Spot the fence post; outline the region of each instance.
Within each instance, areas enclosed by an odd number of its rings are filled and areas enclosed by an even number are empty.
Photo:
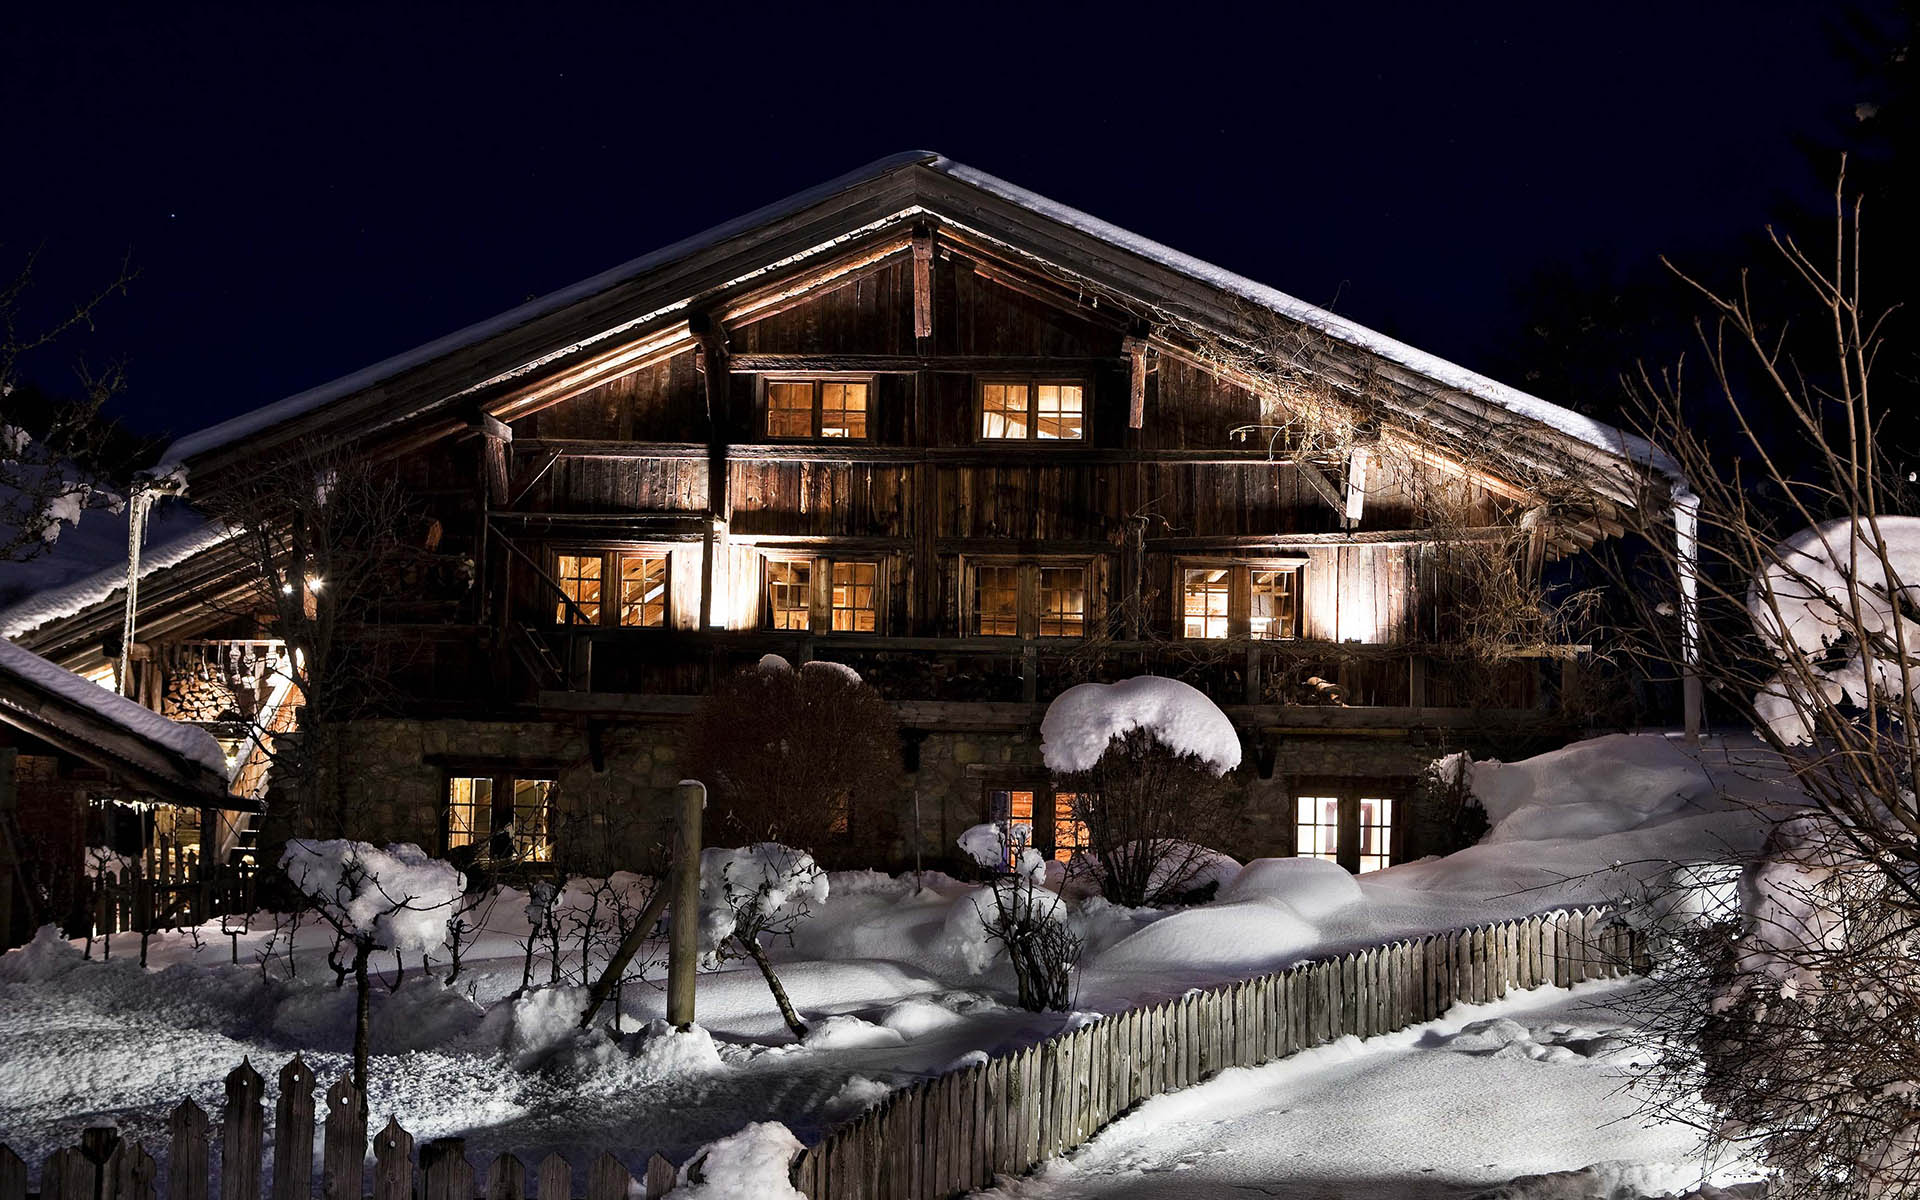
[[[226,1105],[222,1122],[221,1200],[260,1200],[264,1122],[263,1104],[264,1081],[246,1059],[225,1078]]]
[[[493,1160],[489,1167],[486,1178],[485,1200],[527,1200],[525,1167],[519,1158],[511,1153],[501,1153]]]
[[[361,1200],[366,1150],[366,1113],[361,1099],[348,1078],[344,1076],[325,1093],[328,1109],[324,1129],[322,1189],[323,1200]]]
[[[297,1052],[278,1073],[279,1092],[275,1108],[275,1154],[272,1195],[275,1200],[310,1200],[315,1118],[313,1090],[316,1078]]]
[[[422,1200],[473,1200],[473,1171],[466,1159],[464,1138],[441,1138],[427,1142],[420,1150],[420,1169],[422,1177]]]
[[[390,1115],[389,1123],[374,1137],[375,1166],[373,1200],[413,1200],[413,1171],[412,1152],[414,1140]]]
[[[205,1112],[192,1099],[185,1099],[173,1109],[169,1118],[170,1141],[168,1159],[170,1200],[207,1200],[209,1173],[209,1136],[210,1122]]]
[[[551,1153],[538,1164],[538,1200],[571,1200],[571,1166],[565,1158],[556,1153]]]
[[[0,1143],[0,1200],[26,1200],[27,1190],[27,1172],[25,1162],[8,1146]],[[4,766],[4,759],[0,759],[0,766]]]

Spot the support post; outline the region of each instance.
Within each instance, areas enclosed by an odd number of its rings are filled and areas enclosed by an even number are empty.
[[[1702,730],[1703,689],[1700,674],[1700,627],[1698,589],[1699,498],[1683,485],[1676,487],[1673,499],[1676,540],[1676,560],[1680,599],[1683,700],[1685,739],[1688,744],[1698,744]]]
[[[0,747],[0,947],[12,946],[12,905],[16,876],[25,869],[11,832],[16,826],[14,814],[17,806],[15,795],[15,771],[17,750],[12,747]]]
[[[678,784],[671,905],[669,923],[668,1022],[684,1031],[695,1020],[695,976],[698,954],[700,871],[703,811],[706,803],[706,786],[698,780],[684,779]]]
[[[1143,428],[1148,344],[1144,338],[1128,336],[1122,339],[1122,351],[1129,358],[1130,378],[1128,429],[1137,430]]]
[[[914,334],[917,339],[929,339],[932,335],[932,293],[933,231],[931,227],[924,226],[915,230],[912,241],[914,304]],[[923,344],[920,348],[924,353],[926,348]]]

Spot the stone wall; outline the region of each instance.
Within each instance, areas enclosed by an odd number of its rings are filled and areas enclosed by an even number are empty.
[[[677,723],[601,723],[591,740],[586,722],[391,719],[358,722],[343,728],[339,742],[347,819],[353,835],[369,842],[408,841],[439,850],[447,776],[514,760],[551,769],[561,785],[556,837],[558,857],[572,869],[597,872],[612,868],[646,869],[656,864],[671,835],[668,827],[679,770]],[[1448,828],[1419,804],[1415,782],[1430,762],[1451,747],[1439,741],[1406,734],[1395,736],[1270,736],[1237,775],[1246,798],[1247,830],[1239,845],[1224,848],[1239,859],[1292,854],[1294,844],[1293,793],[1317,780],[1380,788],[1400,799],[1401,853],[1405,859],[1447,850]],[[989,789],[1045,784],[1037,731],[1009,731],[908,731],[908,786],[901,796],[896,838],[880,868],[899,871],[918,862],[930,868],[962,868],[954,842],[965,829],[986,819]],[[270,847],[292,836],[331,836],[338,827],[331,806],[276,785],[264,844]]]

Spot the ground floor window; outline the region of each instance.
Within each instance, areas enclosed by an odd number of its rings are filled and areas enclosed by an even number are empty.
[[[1089,847],[1087,827],[1080,816],[1083,811],[1083,796],[1077,793],[1052,791],[1042,783],[1031,786],[989,788],[987,795],[989,818],[1008,832],[1009,846],[1006,867],[1016,865],[1020,849],[1031,847],[1046,857],[1063,862],[1069,861]]]
[[[1377,786],[1327,786],[1304,788],[1295,795],[1295,855],[1337,862],[1358,874],[1385,868],[1397,860],[1401,838],[1397,826],[1397,801]]]
[[[449,854],[467,847],[464,858],[492,863],[552,861],[553,809],[557,782],[550,776],[527,774],[458,774],[448,777],[444,818],[443,851]]]

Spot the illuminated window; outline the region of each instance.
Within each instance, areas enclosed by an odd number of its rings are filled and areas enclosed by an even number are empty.
[[[812,566],[811,560],[768,560],[766,564],[766,591],[770,627],[777,630],[808,630],[810,626]]]
[[[552,860],[552,801],[556,782],[549,778],[514,778],[512,782],[513,806],[512,850],[516,860],[526,862],[547,862]]]
[[[1231,589],[1228,567],[1210,567],[1184,570],[1183,599],[1183,633],[1186,638],[1223,639],[1229,635],[1228,618]]]
[[[1083,391],[1079,385],[1044,383],[1035,385],[1034,425],[1036,438],[1047,440],[1080,440],[1082,436],[1082,413]]]
[[[974,568],[974,585],[972,601],[973,634],[983,636],[1019,636],[1019,567],[1012,565],[982,565]]]
[[[860,439],[866,437],[867,401],[868,385],[864,383],[823,381],[820,386],[820,436],[824,438],[845,438]]]
[[[1359,845],[1358,872],[1363,873],[1391,866],[1392,825],[1394,802],[1391,798],[1377,797],[1361,797],[1359,801]]]
[[[982,419],[981,436],[985,439],[1025,439],[1028,435],[1028,411],[1027,388],[1025,384],[986,383],[982,385]]]
[[[980,435],[983,440],[1083,440],[1085,386],[1075,382],[1048,381],[993,381],[980,384]]]
[[[666,626],[668,587],[668,555],[663,552],[624,553],[620,557],[620,590],[619,623],[624,626],[657,628]]]
[[[1296,801],[1296,856],[1318,858],[1337,862],[1339,857],[1339,819],[1340,799],[1334,796],[1299,796]]]
[[[1007,845],[1006,867],[1010,869],[1016,865],[1020,851],[1034,845],[1035,791],[1030,789],[995,789],[989,793],[993,820],[1005,832]]]
[[[1297,636],[1297,583],[1300,571],[1297,567],[1275,568],[1254,567],[1250,575],[1251,605],[1251,637],[1263,639],[1282,639]]]
[[[829,832],[835,834],[847,834],[850,829],[850,793],[842,792],[829,799],[830,811]]]
[[[1039,571],[1039,637],[1078,637],[1084,632],[1086,589],[1084,567],[1042,567]]]
[[[1088,832],[1085,823],[1079,817],[1076,810],[1083,806],[1084,798],[1078,793],[1055,793],[1053,821],[1054,848],[1053,857],[1065,863],[1088,848]]]
[[[449,780],[446,847],[448,851],[464,846],[484,843],[492,832],[492,807],[493,779],[489,777],[454,777]]]
[[[874,632],[877,627],[877,594],[878,564],[870,562],[849,562],[835,561],[832,565],[832,589],[831,608],[832,630],[839,632]]]
[[[862,439],[866,438],[870,385],[864,381],[830,380],[769,380],[766,385],[766,436],[778,439],[807,438]]]
[[[556,602],[556,622],[562,624],[596,624],[600,621],[601,602],[602,555],[597,554],[587,555],[562,555],[557,556],[556,578],[567,600]]]

